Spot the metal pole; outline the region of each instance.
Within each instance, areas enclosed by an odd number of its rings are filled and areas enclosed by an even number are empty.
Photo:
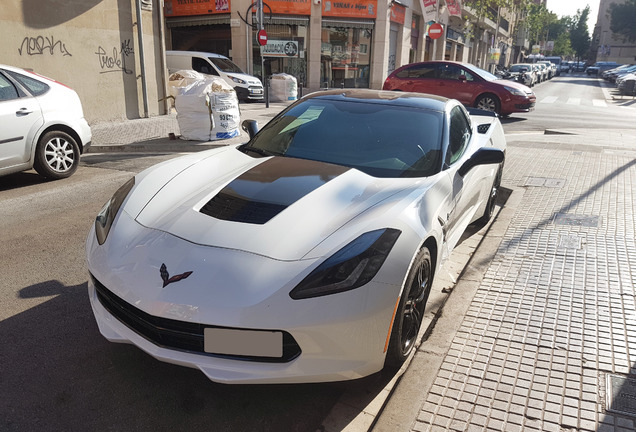
[[[141,7],[141,0],[136,1],[137,24],[140,55],[140,66],[141,76],[142,92],[144,111],[144,116],[142,117],[148,118],[148,104],[147,87],[145,69],[144,43],[143,34],[142,24]]]

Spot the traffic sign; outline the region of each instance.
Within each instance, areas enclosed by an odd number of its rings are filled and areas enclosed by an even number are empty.
[[[432,39],[437,39],[441,37],[443,33],[443,29],[442,25],[438,23],[433,23],[429,28],[428,32],[428,36]]]
[[[265,30],[263,29],[262,29],[258,31],[258,35],[257,38],[259,45],[264,46],[267,44],[267,34]]]

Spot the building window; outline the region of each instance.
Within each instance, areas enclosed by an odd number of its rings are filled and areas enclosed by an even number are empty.
[[[368,48],[371,43],[372,30],[368,28],[340,27],[324,26],[322,30],[321,71],[321,87],[326,88],[340,87],[349,88],[368,88],[371,58]]]

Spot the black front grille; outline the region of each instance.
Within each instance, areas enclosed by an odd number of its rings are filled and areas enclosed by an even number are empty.
[[[281,212],[288,206],[285,205],[268,203],[250,200],[222,192],[220,192],[201,208],[201,213],[218,219],[244,223],[259,224],[264,224]]]
[[[161,347],[216,357],[227,358],[239,360],[278,363],[288,362],[299,356],[301,352],[300,348],[289,332],[282,331],[283,337],[283,357],[244,356],[208,353],[204,351],[204,328],[227,328],[180,321],[153,316],[127,303],[111,292],[102,284],[91,275],[92,280],[95,286],[98,299],[104,308],[125,325],[151,342]],[[246,330],[244,329],[231,329],[235,330]]]

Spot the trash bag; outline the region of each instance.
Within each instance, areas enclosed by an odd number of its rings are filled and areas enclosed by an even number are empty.
[[[207,76],[190,70],[176,72],[169,77],[170,94],[175,97],[175,108],[177,112],[177,117],[182,139],[189,140],[210,141],[231,138],[239,135],[240,115],[238,100],[234,89],[221,78]]]
[[[283,73],[272,75],[270,82],[270,101],[293,101],[297,99],[297,81],[295,77],[288,74]]]

